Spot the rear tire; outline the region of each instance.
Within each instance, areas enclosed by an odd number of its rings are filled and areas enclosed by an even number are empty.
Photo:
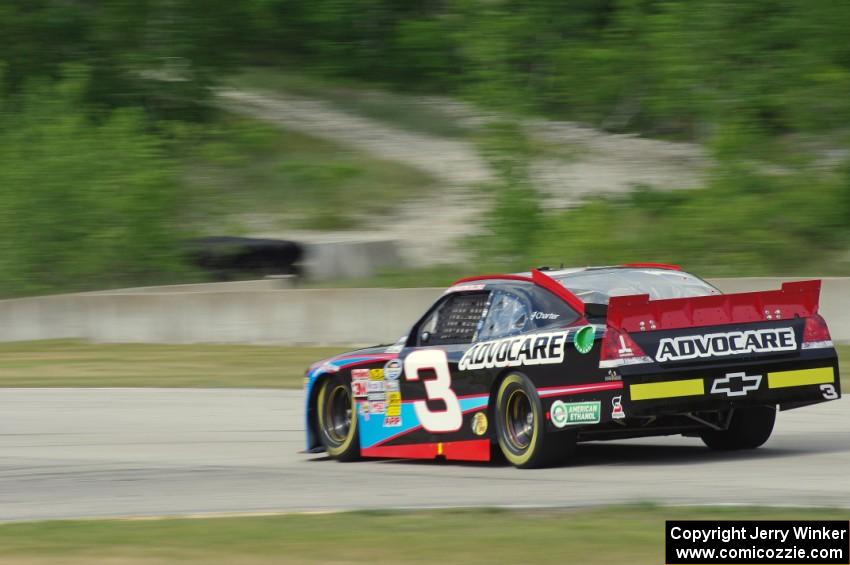
[[[735,409],[727,429],[722,431],[716,430],[705,431],[700,434],[701,439],[710,449],[726,451],[730,450],[753,449],[762,445],[769,439],[774,426],[776,415],[776,406],[752,406]]]
[[[499,447],[508,462],[518,468],[537,468],[562,464],[575,450],[575,434],[568,431],[546,434],[544,415],[541,402],[534,386],[526,376],[518,373],[509,374],[501,383],[496,396],[495,409],[496,431]]]
[[[349,381],[341,375],[335,375],[324,380],[320,385],[316,406],[318,427],[320,440],[329,456],[340,461],[353,461],[360,458],[360,448],[357,424],[356,403],[353,398]]]

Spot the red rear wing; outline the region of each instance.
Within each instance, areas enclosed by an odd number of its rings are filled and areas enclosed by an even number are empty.
[[[659,300],[649,300],[649,294],[611,297],[608,304],[607,322],[609,326],[631,332],[636,331],[669,330],[682,328],[774,320],[813,316],[818,310],[821,280],[782,283],[781,290],[764,291]]]

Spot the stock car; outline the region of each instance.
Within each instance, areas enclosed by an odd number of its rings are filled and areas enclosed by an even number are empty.
[[[795,409],[841,397],[837,357],[824,319],[818,313],[821,281],[785,282],[779,290],[726,294],[675,265],[645,264],[553,270],[544,267],[527,273],[477,276],[456,281],[395,344],[360,350],[321,361],[311,366],[306,375],[306,445],[308,452],[324,452],[340,462],[372,457],[487,461],[502,454],[512,465],[522,468],[562,464],[571,458],[577,442],[677,434],[700,438],[712,450],[752,449],[764,444],[772,433],[777,410]]]

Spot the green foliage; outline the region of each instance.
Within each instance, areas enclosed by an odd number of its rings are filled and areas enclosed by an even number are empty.
[[[478,145],[496,175],[495,183],[483,188],[494,194],[494,204],[486,219],[486,233],[477,243],[482,263],[503,261],[508,268],[522,268],[527,265],[537,245],[538,227],[542,219],[537,193],[529,177],[529,162],[534,149],[526,137],[514,124],[499,123],[489,126]]]
[[[810,170],[784,175],[760,173],[753,168],[741,164],[717,169],[703,189],[670,193],[641,189],[621,199],[599,199],[573,210],[547,217],[543,228],[546,234],[534,251],[534,257],[539,263],[580,265],[589,264],[613,264],[635,261],[662,261],[680,264],[697,273],[724,276],[779,274],[829,274],[847,270],[847,265],[833,262],[846,247],[850,233],[847,210],[834,204],[846,198],[847,176],[819,178]]]
[[[3,2],[0,6],[0,65],[7,68],[7,80],[2,94],[19,92],[27,82],[37,77],[54,79],[61,76],[63,67],[70,63],[86,65],[93,71],[83,96],[86,103],[111,106],[144,106],[149,112],[162,116],[196,118],[202,116],[206,108],[201,102],[208,97],[207,88],[213,81],[215,73],[232,65],[237,59],[250,20],[249,13],[242,3],[225,0],[163,0],[92,2],[68,2],[64,0],[33,0],[25,2]]]
[[[251,120],[216,114],[216,120],[202,126],[184,127],[172,132],[176,139],[177,153],[183,172],[183,190],[190,204],[188,212],[199,230],[212,225],[221,230],[220,218],[234,218],[259,219],[254,230],[290,230],[294,228],[335,230],[355,227],[368,228],[386,217],[405,198],[428,194],[435,182],[426,174],[401,164],[381,160],[320,139]]]
[[[82,103],[87,87],[86,75],[77,69],[56,85],[38,84],[15,97],[0,114],[0,273],[0,294],[13,294],[99,288],[166,279],[180,271],[177,254],[177,200],[174,169],[157,138],[147,133],[145,117],[137,110],[124,109],[92,115]]]

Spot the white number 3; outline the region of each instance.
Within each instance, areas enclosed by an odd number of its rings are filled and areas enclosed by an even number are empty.
[[[427,398],[431,400],[442,400],[445,404],[445,410],[439,411],[430,411],[425,400],[414,401],[413,406],[417,417],[426,431],[434,433],[452,432],[461,429],[463,418],[458,398],[451,388],[451,375],[446,353],[437,349],[425,349],[412,352],[404,361],[404,373],[407,381],[419,381],[419,371],[430,369],[435,372],[436,378],[424,381]]]
[[[838,398],[837,392],[832,384],[824,384],[820,385],[820,389],[824,398],[828,400],[833,400]]]

